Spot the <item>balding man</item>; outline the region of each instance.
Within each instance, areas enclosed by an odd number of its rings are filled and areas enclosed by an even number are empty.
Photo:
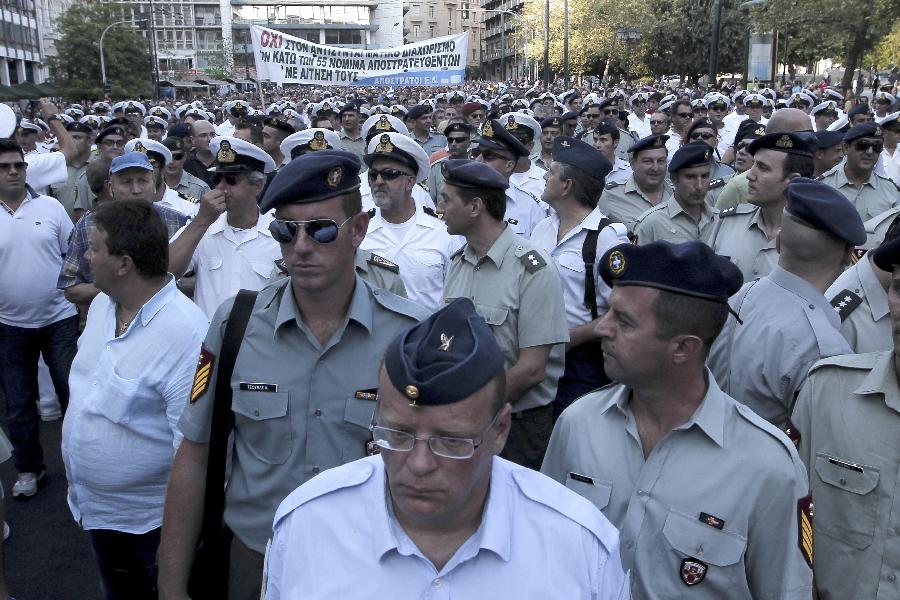
[[[766,133],[805,132],[812,132],[812,124],[807,114],[801,110],[793,108],[784,108],[776,111],[766,124]],[[747,178],[747,171],[735,176],[727,183],[718,197],[715,206],[720,211],[742,203],[746,203],[749,193],[749,184]]]
[[[215,187],[212,181],[212,175],[209,170],[215,162],[215,156],[209,149],[210,140],[217,134],[213,124],[205,120],[198,120],[191,125],[191,132],[194,148],[190,151],[183,168],[191,174],[205,181],[211,188]]]

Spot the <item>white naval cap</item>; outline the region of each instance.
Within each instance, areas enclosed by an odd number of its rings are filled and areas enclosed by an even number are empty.
[[[143,103],[135,100],[129,100],[122,103],[122,109],[125,113],[134,112],[139,112],[143,117],[146,113],[146,109]]]
[[[136,138],[129,141],[125,144],[124,152],[140,152],[149,156],[152,164],[154,161],[154,157],[151,157],[149,153],[154,153],[160,155],[164,161],[163,165],[153,165],[160,167],[164,166],[172,161],[172,156],[171,152],[166,146],[159,142],[146,138]]]
[[[792,107],[796,104],[800,102],[805,102],[811,107],[815,105],[816,101],[814,97],[808,93],[804,91],[793,93],[787,101],[787,106]]]
[[[838,109],[837,103],[832,100],[827,100],[818,104],[811,109],[810,114],[813,115],[823,111],[829,111],[837,113]]]
[[[166,128],[168,124],[166,120],[157,116],[152,115],[144,118],[143,121],[144,125],[147,127],[154,125],[164,128]]]
[[[151,107],[148,111],[148,115],[157,117],[162,119],[166,121],[170,120],[172,116],[171,111],[167,108],[163,106],[158,105]]]
[[[361,128],[361,133],[363,138],[368,140],[370,134],[373,135],[394,131],[409,136],[409,131],[405,124],[398,118],[388,114],[374,114],[365,120]]]
[[[269,173],[277,169],[274,161],[269,154],[253,144],[231,136],[215,136],[210,142],[210,151],[216,158],[215,165],[208,170],[218,172],[238,172],[254,170]]]
[[[430,163],[429,158],[420,144],[403,133],[391,132],[374,136],[368,143],[367,152],[363,158],[367,165],[371,166],[373,161],[379,158],[388,158],[405,163],[412,169],[416,170],[416,181],[421,182],[427,180],[430,175]]]
[[[728,97],[720,93],[711,93],[704,97],[704,106],[708,109],[712,105],[716,103],[724,103],[726,108],[730,107],[731,102]]]
[[[281,152],[288,161],[292,159],[295,152],[303,152],[325,150],[329,149],[344,150],[342,143],[338,134],[331,130],[323,128],[311,128],[297,132],[286,137],[281,143],[279,147]]]
[[[533,140],[540,139],[541,131],[541,126],[533,117],[521,112],[512,112],[503,114],[496,120],[509,132],[515,131],[521,127],[530,129],[533,133]]]

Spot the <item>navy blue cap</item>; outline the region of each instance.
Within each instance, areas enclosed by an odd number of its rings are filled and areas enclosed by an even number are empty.
[[[552,127],[561,128],[563,119],[559,116],[554,115],[546,118],[541,121],[540,124],[542,128],[547,127]]]
[[[66,125],[65,129],[70,132],[77,132],[89,134],[93,131],[90,126],[85,123],[79,121],[75,121]]]
[[[703,117],[694,121],[687,130],[685,138],[689,139],[691,134],[697,129],[711,129],[714,131],[719,132],[715,124],[712,120],[707,117]]]
[[[423,104],[421,105],[416,105],[409,109],[404,118],[407,120],[412,119],[416,119],[426,114],[433,112],[430,106],[431,105]]]
[[[598,107],[602,110],[612,105],[617,105],[617,100],[614,98],[609,98],[602,100]]]
[[[639,246],[626,243],[615,246],[606,252],[600,262],[600,274],[607,286],[630,285],[654,288],[727,304],[728,298],[738,291],[743,283],[743,276],[739,268],[724,256],[717,255],[709,246],[699,241],[690,241],[676,244],[666,241],[659,241]]]
[[[657,135],[652,135],[641,138],[632,144],[628,151],[633,157],[639,152],[645,150],[662,149],[666,149],[666,142],[670,139],[668,135],[661,134]]]
[[[860,138],[869,137],[883,137],[883,131],[880,125],[872,122],[866,122],[854,126],[844,135],[843,140],[845,142],[849,142]]]
[[[606,118],[600,120],[595,126],[593,132],[596,135],[602,135],[609,134],[615,137],[620,134],[619,133],[618,127],[614,119],[610,118]]]
[[[833,131],[823,130],[815,132],[815,134],[817,141],[817,149],[826,149],[838,145],[843,141],[844,135],[841,131]]]
[[[674,154],[668,166],[668,172],[673,173],[683,168],[685,168],[711,164],[713,160],[713,149],[707,144],[701,141],[697,141],[686,144],[678,149]]]
[[[407,397],[412,405],[433,406],[450,404],[464,400],[483,388],[504,370],[504,356],[490,327],[476,311],[472,300],[458,297],[429,317],[398,336],[387,347],[384,359],[385,370],[393,386]]]
[[[766,126],[751,120],[745,120],[739,127],[735,136],[735,144],[746,139],[756,139],[766,135]]]
[[[871,110],[867,104],[858,104],[851,109],[848,113],[848,117],[851,118],[854,116],[861,114],[865,114],[867,115],[871,114]]]
[[[354,100],[346,103],[340,108],[339,115],[343,115],[344,113],[353,111],[360,112],[358,104]]]
[[[191,126],[184,123],[178,123],[170,126],[167,131],[167,137],[178,137],[183,138],[191,135]]]
[[[575,111],[568,111],[564,113],[560,116],[561,121],[566,121],[575,120],[579,118],[579,113]]]
[[[883,271],[892,272],[895,266],[900,264],[900,237],[896,237],[892,239],[886,240],[873,251],[873,260],[876,266]]]
[[[299,156],[280,169],[269,185],[260,204],[260,211],[264,213],[285,204],[298,204],[320,202],[359,189],[360,185],[359,173],[361,168],[361,161],[354,153],[338,150],[321,150]]]
[[[444,178],[444,184],[467,189],[485,189],[506,190],[509,186],[508,180],[490,166],[475,160],[467,159],[448,159],[442,163],[442,174]]]
[[[753,156],[759,149],[769,149],[789,154],[801,156],[812,157],[817,147],[817,141],[815,136],[810,133],[795,133],[784,132],[780,133],[772,133],[761,136],[749,144],[748,151]]]
[[[827,232],[851,245],[860,246],[866,242],[867,234],[861,217],[851,202],[840,192],[826,183],[806,178],[796,178],[787,186],[786,193],[787,199],[785,211],[815,229]]]
[[[100,131],[95,139],[95,143],[99,145],[108,135],[117,135],[121,137],[127,137],[125,129],[121,126],[117,125],[113,125],[105,128]]]
[[[444,130],[443,134],[446,136],[452,133],[462,133],[471,136],[474,129],[470,124],[462,122],[455,122],[447,125]]]
[[[517,158],[528,155],[529,153],[526,147],[507,130],[495,119],[490,119],[484,126],[480,136],[475,141],[481,148],[485,148],[510,152]]]
[[[591,177],[602,180],[612,171],[612,166],[604,154],[592,146],[581,140],[567,136],[557,136],[554,141],[552,152],[552,160],[573,166]]]

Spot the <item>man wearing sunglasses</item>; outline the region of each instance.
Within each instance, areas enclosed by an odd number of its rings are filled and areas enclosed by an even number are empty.
[[[375,207],[369,211],[369,221],[366,236],[359,248],[378,254],[397,265],[409,299],[432,311],[439,307],[450,262],[450,256],[461,244],[450,237],[446,227],[431,209],[417,205],[411,194],[419,178],[423,180],[430,171],[428,158],[421,146],[407,136],[396,132],[380,134],[370,141],[364,160],[369,167],[366,173]]]
[[[629,130],[634,131],[638,138],[647,137],[653,133],[649,118],[646,113],[647,103],[650,95],[641,91],[630,96],[629,101],[631,108],[631,113],[629,114],[628,121]]]
[[[541,126],[535,119],[521,112],[511,112],[502,115],[497,119],[504,127],[510,133],[527,148],[528,154],[518,159],[515,170],[509,177],[511,185],[518,187],[538,199],[542,197],[545,184],[544,179],[545,171],[536,165],[531,158],[535,145],[541,134]]]
[[[360,161],[353,153],[324,149],[298,157],[281,169],[270,184],[259,208],[264,213],[275,209],[269,232],[278,243],[289,275],[264,288],[257,297],[233,371],[234,388],[232,406],[235,417],[232,471],[225,499],[225,522],[234,533],[229,574],[229,598],[239,600],[260,598],[264,551],[277,506],[294,488],[325,470],[361,458],[374,449],[368,428],[373,419],[378,386],[378,366],[389,341],[427,315],[427,311],[410,301],[372,287],[355,275],[355,252],[364,238],[369,218],[361,209],[359,190]],[[203,483],[206,470],[211,413],[215,394],[215,357],[221,353],[222,329],[232,309],[228,301],[215,313],[203,348],[213,365],[207,384],[200,385],[178,424],[185,438],[177,452],[167,496],[160,550],[160,598],[184,598],[203,508]],[[230,149],[244,153],[235,143]]]
[[[853,127],[844,135],[842,147],[846,160],[821,176],[821,180],[839,191],[850,200],[864,220],[868,220],[900,204],[900,188],[888,178],[878,174],[875,168],[884,146],[882,127],[875,123],[864,123]]]
[[[433,201],[437,203],[443,182],[442,167],[444,162],[448,159],[460,159],[467,158],[472,139],[473,127],[466,122],[455,122],[447,125],[444,131],[448,146],[447,155],[431,163],[430,173],[428,181],[428,191]]]
[[[673,102],[669,111],[669,115],[671,123],[671,127],[667,134],[669,138],[666,143],[666,147],[668,151],[669,160],[683,143],[688,143],[683,139],[687,136],[687,131],[693,121],[693,114],[689,100],[680,99]]]
[[[510,406],[506,401],[503,354],[489,328],[469,299],[458,299],[390,343],[379,371],[377,410],[371,425],[373,442],[381,454],[338,467],[300,487],[281,504],[275,516],[274,533],[267,561],[266,600],[285,600],[298,597],[352,598],[364,590],[367,597],[422,598],[444,591],[447,598],[591,598],[609,600],[628,598],[628,578],[620,566],[617,533],[600,512],[548,478],[497,457],[508,436],[512,421]]]
[[[187,152],[183,137],[168,135],[162,143],[171,153],[171,160],[166,163],[164,170],[165,183],[171,189],[184,196],[198,200],[211,189],[206,182],[188,172],[184,168]]]

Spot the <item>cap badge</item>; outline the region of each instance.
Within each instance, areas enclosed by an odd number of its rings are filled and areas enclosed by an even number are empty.
[[[876,127],[874,134],[876,136],[880,136],[882,135],[882,131],[881,127]]]
[[[762,127],[757,128],[754,134],[758,136],[762,136],[765,135],[766,131],[765,126],[760,126]]]
[[[146,154],[147,150],[139,140],[135,145],[133,150],[137,152],[140,152]]]
[[[314,132],[313,139],[309,143],[309,150],[314,151],[324,150],[330,148],[330,147],[325,139],[324,132],[320,131]]]
[[[236,158],[236,153],[231,147],[230,141],[226,140],[221,142],[219,150],[216,155],[217,162],[226,164],[235,162]]]
[[[626,267],[626,261],[624,256],[621,251],[616,250],[610,254],[608,261],[608,265],[611,272],[614,276],[618,276],[622,274]]]
[[[419,396],[419,391],[417,387],[413,385],[407,385],[405,388],[405,393],[407,397],[411,400],[410,405],[412,406],[416,406],[416,401]]]
[[[326,177],[326,183],[328,187],[332,189],[336,189],[340,183],[342,179],[343,175],[343,168],[340,166],[334,166],[328,173]]]
[[[776,147],[786,149],[793,149],[794,145],[792,139],[787,135],[783,135],[778,139],[776,143]]]
[[[377,131],[389,131],[394,130],[390,122],[385,114],[383,114],[375,124],[373,128]]]
[[[711,150],[705,150],[704,153],[704,159],[705,161],[709,161],[711,157]]]
[[[439,347],[441,351],[449,352],[454,336],[448,336],[444,333],[440,333],[440,343]]]
[[[663,137],[658,137],[654,140],[653,144],[653,148],[662,148],[664,145],[662,138]]]
[[[517,130],[519,126],[514,117],[511,114],[508,118],[507,123],[505,127],[508,131],[512,131]]]
[[[484,126],[482,133],[483,136],[489,138],[493,138],[494,136],[494,132],[490,121],[488,121]]]
[[[388,134],[383,134],[380,139],[380,142],[376,145],[375,149],[375,153],[391,153],[394,151],[394,147]]]

